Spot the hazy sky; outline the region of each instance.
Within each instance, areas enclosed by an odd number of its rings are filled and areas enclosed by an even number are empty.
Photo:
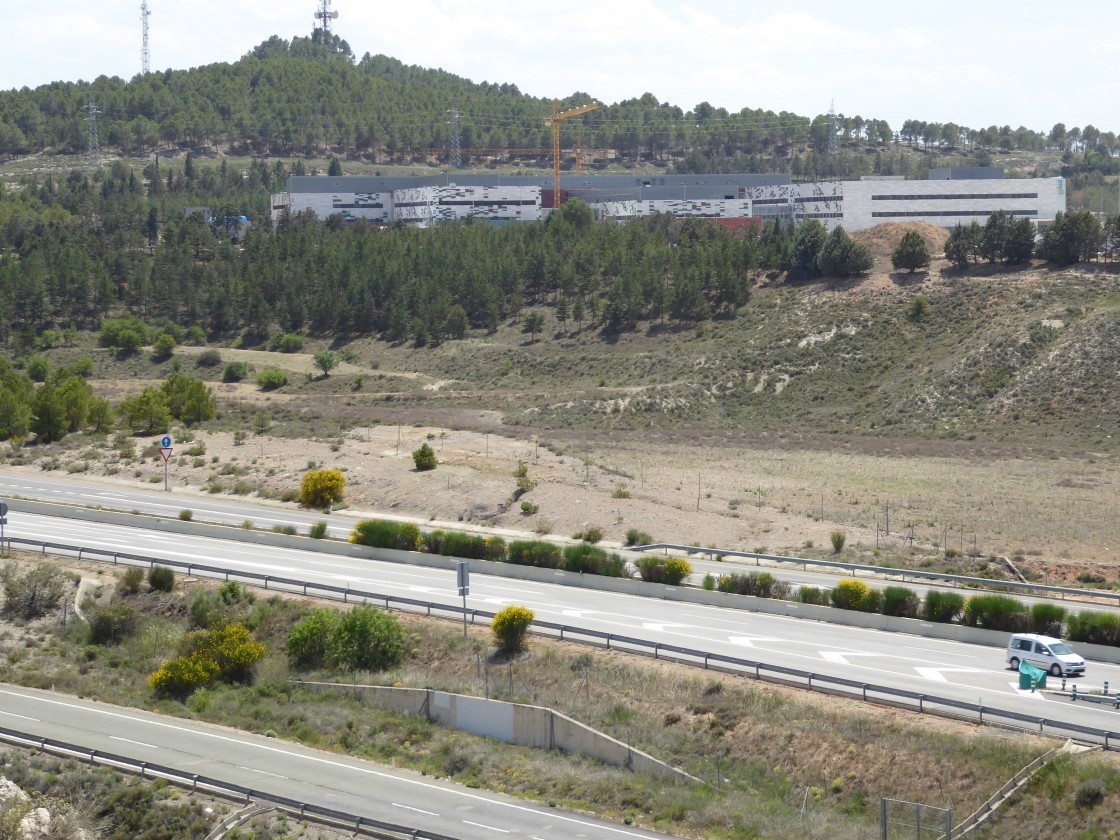
[[[356,55],[384,53],[410,64],[441,68],[477,81],[508,82],[535,96],[560,97],[580,90],[607,104],[649,93],[687,110],[703,100],[733,112],[745,107],[790,111],[807,116],[827,112],[831,100],[840,114],[887,119],[896,130],[907,117],[977,127],[1008,124],[1048,131],[1055,122],[1120,132],[1120,4],[1113,0],[1058,3],[1035,0],[940,0],[932,4],[903,0],[802,0],[796,3],[719,0],[597,0],[590,2],[331,0],[339,16],[333,30],[348,41]],[[0,0],[5,46],[0,52],[0,89],[117,75],[129,79],[141,68],[140,0]],[[273,34],[286,38],[311,33],[318,0],[149,0],[151,68],[182,68],[236,59]]]

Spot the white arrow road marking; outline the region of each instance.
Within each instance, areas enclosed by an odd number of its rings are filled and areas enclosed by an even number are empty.
[[[943,673],[984,673],[980,669],[966,668],[943,668],[915,667],[915,669],[921,677],[933,681],[948,682],[948,680]]]
[[[643,629],[644,629],[656,632],[663,632],[669,629],[687,628],[689,625],[684,624],[666,623],[643,623]]]
[[[783,640],[773,637],[747,637],[738,636],[734,637],[729,637],[728,642],[747,647],[754,647],[754,642],[779,642]]]
[[[1020,689],[1017,682],[1008,683],[1016,693],[1021,696],[1045,701],[1048,699],[1039,691],[1032,691],[1025,689]]]
[[[869,657],[880,656],[880,654],[868,652],[855,652],[847,651],[843,652],[829,651],[819,651],[821,657],[831,662],[844,665],[848,665],[853,664],[847,660],[850,657]]]

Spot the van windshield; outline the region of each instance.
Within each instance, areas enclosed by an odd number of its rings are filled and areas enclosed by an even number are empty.
[[[1058,642],[1050,644],[1049,647],[1051,651],[1054,655],[1067,655],[1072,653],[1071,649],[1063,643]]]

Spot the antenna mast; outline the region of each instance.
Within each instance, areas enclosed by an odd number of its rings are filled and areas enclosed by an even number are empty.
[[[450,162],[453,169],[460,169],[462,166],[459,121],[459,112],[454,106],[451,110],[450,158]]]
[[[88,119],[89,123],[88,136],[88,163],[89,169],[94,170],[99,169],[101,165],[99,145],[97,125],[97,115],[101,113],[97,108],[93,100],[88,103]]]
[[[148,8],[147,4],[147,0],[143,0],[141,4],[142,40],[142,74],[148,74],[150,70],[149,31],[149,26],[148,19],[151,13]]]
[[[320,0],[319,8],[314,17],[321,22],[321,27],[327,35],[331,34],[331,21],[339,18],[339,12],[330,10],[331,0]]]
[[[828,153],[831,158],[835,158],[837,151],[837,142],[838,122],[835,108],[834,101],[830,101],[830,107],[828,115],[829,123]]]

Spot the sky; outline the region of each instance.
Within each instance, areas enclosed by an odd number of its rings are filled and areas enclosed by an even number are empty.
[[[973,128],[1004,124],[1048,131],[1055,123],[1120,132],[1120,2],[1088,0],[1069,4],[1028,0],[939,0],[934,4],[903,0],[801,0],[795,3],[748,0],[598,0],[590,2],[408,0],[331,0],[334,32],[348,42],[356,56],[381,53],[422,67],[437,67],[472,80],[515,84],[524,94],[561,98],[580,90],[606,105],[648,93],[687,111],[702,101],[735,112],[747,106],[814,117],[834,106],[838,114],[887,120],[896,131],[905,119],[956,123]],[[0,0],[0,21],[7,36],[0,58],[0,90],[117,75],[128,80],[141,70],[141,0]],[[148,0],[151,65],[153,71],[235,61],[267,38],[310,34],[319,0]]]

